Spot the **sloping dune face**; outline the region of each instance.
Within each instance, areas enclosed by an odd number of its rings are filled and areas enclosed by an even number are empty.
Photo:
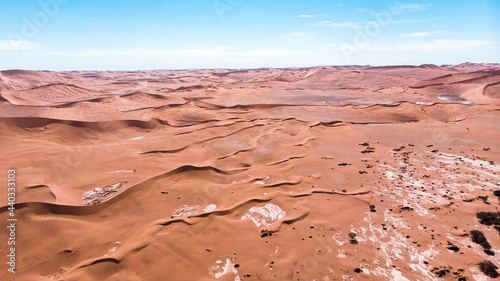
[[[1,185],[7,186],[7,170],[16,169],[16,274],[8,272],[4,261],[0,280],[369,280],[488,280],[477,264],[487,260],[500,267],[500,236],[493,224],[477,218],[477,212],[498,212],[500,168],[500,101],[499,97],[500,66],[466,64],[458,66],[430,66],[370,67],[354,66],[281,69],[108,72],[38,72],[15,70],[0,72]],[[486,250],[472,240],[470,230],[482,231],[492,248]],[[9,219],[7,191],[0,194],[1,220]],[[6,232],[2,232],[1,253],[10,253]]]

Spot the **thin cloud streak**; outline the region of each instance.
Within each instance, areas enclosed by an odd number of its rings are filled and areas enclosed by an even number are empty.
[[[0,40],[0,51],[30,51],[40,49],[41,47],[39,44],[31,42],[26,41],[8,40]]]
[[[411,37],[409,38],[416,37],[424,37],[436,34],[441,34],[445,32],[443,31],[434,31],[430,32],[421,32],[406,34],[401,34],[398,36],[403,37]]]
[[[377,21],[365,21],[355,22],[349,21],[343,22],[321,21],[322,22],[318,22],[311,24],[314,26],[330,27],[336,29],[348,28],[354,30],[361,29],[370,24],[377,23]],[[388,24],[398,24],[415,23],[428,21],[426,19],[416,20],[409,19],[407,20],[392,20],[387,23]]]
[[[394,9],[400,11],[420,11],[425,10],[433,5],[431,4],[416,4],[404,3],[400,3],[396,5],[395,5]]]
[[[284,40],[293,42],[296,41],[307,41],[312,40],[316,38],[316,35],[310,33],[300,32],[295,32],[287,34],[281,36]]]
[[[334,49],[341,50],[356,50],[363,49],[361,50],[384,51],[422,51],[431,52],[454,51],[461,51],[491,45],[492,41],[482,40],[473,40],[459,39],[453,40],[444,39],[440,40],[436,40],[425,42],[409,42],[396,44],[395,46],[389,47],[366,46],[358,47],[354,45],[350,44],[340,43],[328,44],[328,46]]]
[[[401,3],[397,3],[395,4],[390,6],[389,10],[393,13],[398,14],[406,12],[413,12],[422,11],[427,9],[433,5],[431,4],[417,4]],[[360,8],[361,9],[357,9],[357,12],[364,13],[369,13],[373,15],[382,15],[386,14],[387,11],[381,13],[380,11],[375,11],[370,9]]]
[[[156,57],[176,57],[183,56],[190,57],[194,56],[213,57],[237,57],[248,58],[271,57],[284,57],[297,56],[312,55],[316,53],[308,51],[286,50],[266,50],[244,51],[233,51],[226,47],[217,47],[219,48],[205,49],[139,49],[117,50],[97,50],[75,51],[74,52],[68,51],[58,51],[46,52],[45,55],[68,57],[94,57],[117,56],[133,56]]]
[[[461,50],[470,49],[478,47],[486,46],[491,44],[491,42],[486,40],[462,40],[458,39],[454,40],[443,39],[439,40],[435,40],[430,42],[410,43],[405,43],[398,46],[395,50],[401,50],[408,51],[412,50],[419,51],[438,51]]]
[[[331,27],[335,29],[347,28],[354,29],[359,29],[363,27],[363,23],[361,22],[350,22],[352,21],[346,22],[338,22],[324,21],[320,21],[322,22],[313,23],[314,26],[320,26]]]

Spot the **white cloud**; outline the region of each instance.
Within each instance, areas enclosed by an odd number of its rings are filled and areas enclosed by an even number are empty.
[[[424,19],[418,20],[409,19],[407,20],[391,20],[385,23],[381,23],[376,21],[366,21],[354,22],[350,21],[344,22],[339,22],[323,21],[314,23],[311,25],[317,26],[330,27],[336,29],[348,28],[354,30],[361,29],[369,25],[375,24],[378,25],[382,25],[384,26],[390,24],[402,24],[422,22],[428,21]]]
[[[358,12],[363,13],[367,13],[371,14],[375,16],[382,16],[387,15],[387,13],[395,14],[399,14],[405,12],[415,12],[425,10],[432,6],[432,4],[419,4],[399,3],[394,3],[396,4],[389,5],[389,7],[385,10],[380,11],[376,11],[368,9],[363,8],[357,9]]]
[[[31,42],[26,41],[10,40],[0,40],[0,51],[24,51],[35,50],[40,48],[42,47],[38,44]]]
[[[333,49],[338,50],[349,50],[356,49],[356,46],[351,44],[343,43],[329,43],[331,44],[327,44],[327,46]]]
[[[68,51],[60,51],[46,52],[47,55],[55,56],[72,57],[76,56],[83,57],[106,57],[110,56],[135,57],[156,57],[160,58],[173,57],[191,57],[195,56],[202,57],[227,57],[250,58],[276,57],[302,56],[315,54],[314,52],[293,50],[266,50],[244,51],[237,51],[225,46],[213,48],[200,48],[178,49],[138,49],[116,50],[100,50]]]
[[[363,27],[363,23],[361,22],[335,22],[327,21],[323,21],[321,22],[313,23],[313,25],[320,26],[324,26],[331,27],[335,29],[347,28],[354,29],[359,29]]]
[[[302,32],[292,32],[294,33],[287,34],[282,37],[291,38],[302,37],[306,35],[306,33]]]
[[[295,32],[287,34],[280,36],[287,41],[306,41],[311,40],[316,38],[317,37],[313,34],[301,32]]]
[[[187,48],[205,48],[209,46],[204,45],[190,45],[188,46],[184,46]]]
[[[445,33],[442,31],[434,31],[430,32],[421,32],[406,34],[401,34],[398,36],[403,37],[424,37],[429,36],[434,34],[438,34]]]
[[[334,49],[343,50],[363,50],[386,51],[424,51],[428,52],[445,51],[460,51],[486,46],[491,44],[491,41],[479,40],[468,40],[464,39],[450,40],[436,40],[424,42],[414,42],[400,43],[390,47],[382,47],[367,45],[359,46],[359,47],[354,44],[340,43],[328,44],[328,46]]]
[[[419,20],[413,19],[409,19],[407,20],[394,20],[390,21],[391,24],[404,23],[421,23],[429,21],[428,19],[417,19]]]
[[[463,40],[465,39],[449,40],[444,39],[442,40],[436,40],[428,42],[421,42],[407,43],[401,44],[396,47],[396,50],[401,50],[405,51],[407,50],[430,51],[437,51],[460,50],[469,49],[488,45],[492,42],[484,40]]]
[[[431,4],[414,4],[404,3],[400,3],[394,6],[394,8],[395,10],[400,11],[418,11],[425,10],[433,5]]]

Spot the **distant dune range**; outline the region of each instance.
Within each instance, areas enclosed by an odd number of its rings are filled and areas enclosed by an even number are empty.
[[[498,212],[499,198],[492,192],[500,188],[500,64],[465,64],[458,65],[384,66],[331,66],[304,68],[229,70],[162,70],[110,72],[81,71],[65,72],[10,70],[0,71],[0,150],[2,171],[17,169],[17,272],[14,276],[5,269],[0,272],[0,280],[399,280],[487,280],[477,264],[487,259],[500,267],[500,236],[493,226],[479,223],[476,212]],[[489,253],[470,239],[470,230],[482,230],[492,247]],[[0,193],[0,220],[8,219],[7,193]],[[7,186],[7,175],[0,177],[0,185]],[[1,243],[2,253],[7,252],[7,243]]]

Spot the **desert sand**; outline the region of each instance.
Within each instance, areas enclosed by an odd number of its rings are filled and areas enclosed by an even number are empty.
[[[478,264],[486,260],[500,267],[500,235],[494,226],[477,218],[477,212],[497,212],[500,205],[494,190],[500,190],[500,65],[470,63],[459,65],[388,66],[384,67],[357,66],[235,70],[165,70],[110,72],[79,71],[63,72],[8,70],[0,72],[0,124],[1,186],[7,187],[7,170],[16,169],[16,274],[7,271],[8,233],[5,227],[0,234],[2,260],[1,280],[310,280],[489,280]],[[9,218],[7,191],[0,192],[0,219],[4,222]],[[489,250],[472,241],[471,230],[481,231],[491,246]]]

